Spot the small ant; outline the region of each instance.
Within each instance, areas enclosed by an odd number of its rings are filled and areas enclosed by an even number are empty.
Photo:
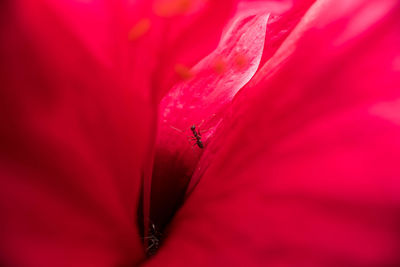
[[[192,136],[192,140],[197,142],[194,143],[201,149],[205,148],[204,147],[202,140],[201,142],[201,137],[200,130],[198,131],[196,131],[196,129],[195,125],[192,125],[190,128],[194,136],[193,138]]]
[[[204,119],[197,127],[193,124],[190,128],[191,132],[192,132],[193,136],[188,136],[188,138],[192,138],[189,140],[195,141],[195,142],[192,147],[196,145],[201,149],[204,149],[204,144],[202,140],[201,140],[202,138],[199,127],[204,123]],[[174,127],[170,125],[171,128],[179,132],[183,133],[185,132],[181,130]],[[212,128],[205,130],[202,131],[204,132],[209,130]],[[212,115],[215,116],[215,114]]]
[[[193,145],[193,146],[196,145],[201,149],[205,148],[204,147],[204,144],[202,140],[201,139],[202,137],[200,133],[200,130],[196,130],[196,126],[194,125],[193,124],[190,128],[190,129],[192,132],[193,136],[189,136],[187,137],[192,139],[189,139],[196,142]],[[182,133],[183,133],[183,131],[176,128],[172,126],[169,126],[173,129]]]

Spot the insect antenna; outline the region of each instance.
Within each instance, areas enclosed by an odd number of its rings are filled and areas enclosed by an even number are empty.
[[[171,127],[172,129],[177,131],[181,133],[184,133],[184,131],[170,125],[170,129]]]

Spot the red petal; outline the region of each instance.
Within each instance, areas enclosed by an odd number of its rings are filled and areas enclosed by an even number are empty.
[[[160,107],[161,116],[159,124],[159,130],[156,148],[155,166],[152,183],[152,190],[151,219],[161,227],[165,226],[182,200],[187,185],[202,152],[195,142],[189,141],[187,137],[193,136],[189,128],[194,123],[200,132],[203,142],[207,147],[207,140],[211,135],[221,115],[234,96],[251,78],[258,68],[264,44],[268,14],[263,11],[253,11],[246,10],[238,12],[225,32],[218,47],[190,70],[193,76],[189,81],[176,85],[162,101]],[[237,61],[238,55],[246,59],[245,65],[239,65]],[[222,69],[216,69],[218,63],[223,64]]]
[[[0,40],[0,83],[2,87],[0,93],[0,210],[2,234],[1,239],[1,265],[12,266],[114,266],[122,264],[136,264],[145,257],[138,232],[136,214],[138,203],[142,170],[150,144],[151,128],[154,123],[155,112],[150,95],[150,87],[143,82],[149,80],[151,64],[142,64],[141,74],[134,85],[130,80],[130,56],[137,52],[127,37],[131,26],[123,7],[112,1],[26,1],[2,1]],[[143,51],[142,56],[154,53],[150,50]]]
[[[206,151],[200,164],[202,171],[200,182],[189,197],[173,222],[164,245],[149,266],[291,266],[396,266],[400,264],[398,230],[400,215],[400,171],[398,163],[400,156],[400,126],[398,117],[400,93],[399,57],[400,37],[398,33],[400,22],[398,15],[400,10],[397,1],[335,1],[325,0],[314,4],[278,51],[233,103],[231,114],[224,119],[209,144],[209,150],[216,151],[214,155]]]
[[[173,6],[177,3],[182,3],[192,2],[193,9],[186,11],[187,16],[175,16],[167,21],[167,29],[168,35],[161,40],[163,45],[163,52],[159,58],[162,70],[158,72],[160,80],[155,83],[163,90],[160,96],[163,96],[173,85],[182,80],[182,76],[176,75],[174,66],[177,64],[182,64],[190,68],[200,60],[208,53],[214,50],[220,38],[222,29],[226,27],[226,23],[232,16],[237,9],[255,13],[268,13],[273,12],[279,14],[285,11],[290,7],[292,0],[276,0],[270,1],[261,8],[259,2],[250,0],[246,1],[235,0],[223,1],[193,0],[159,0],[155,2],[168,3]]]

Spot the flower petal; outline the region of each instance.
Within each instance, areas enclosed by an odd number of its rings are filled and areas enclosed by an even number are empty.
[[[188,81],[180,83],[174,87],[162,101],[160,105],[160,120],[158,130],[152,187],[151,217],[160,227],[164,227],[180,204],[188,183],[202,152],[196,145],[187,139],[193,134],[189,129],[190,125],[195,124],[200,133],[205,144],[215,128],[221,115],[234,96],[251,78],[258,68],[262,53],[265,38],[266,26],[269,14],[262,11],[245,12],[239,11],[225,31],[217,48],[210,54],[203,59],[190,70],[193,75]],[[245,59],[245,65],[240,65],[237,61],[239,56]]]
[[[341,1],[321,0],[312,6],[300,23],[284,42],[278,51],[235,100],[230,113],[221,123],[221,129],[216,132],[209,144],[209,149],[216,151],[216,155],[204,153],[199,167],[205,169],[200,175],[201,180],[173,221],[164,245],[148,266],[170,265],[175,266],[329,266],[333,265],[348,266],[396,266],[400,263],[398,234],[400,198],[400,188],[398,159],[400,155],[400,128],[396,117],[387,115],[398,111],[400,76],[394,62],[399,55],[400,39],[398,31],[400,25],[398,1]]]
[[[114,266],[122,264],[136,264],[145,257],[138,231],[136,215],[140,190],[141,172],[149,150],[156,109],[152,104],[151,89],[143,83],[150,75],[151,64],[142,64],[141,79],[135,84],[130,81],[130,55],[137,53],[128,37],[130,22],[123,10],[127,10],[112,1],[37,1],[22,0],[2,2],[0,37],[0,85],[0,171],[1,265],[12,266]],[[142,50],[142,55],[153,54],[151,50]]]

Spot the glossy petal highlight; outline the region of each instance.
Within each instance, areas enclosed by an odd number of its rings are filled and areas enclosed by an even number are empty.
[[[260,63],[265,37],[266,27],[269,14],[261,11],[257,13],[243,12],[238,13],[225,31],[217,48],[191,69],[192,78],[186,82],[180,83],[174,87],[162,101],[160,105],[160,114],[152,188],[152,218],[160,227],[164,227],[182,200],[187,185],[203,150],[187,138],[192,134],[189,128],[193,124],[200,132],[203,143],[207,146],[207,140],[212,134],[219,121],[221,116],[237,92],[249,81],[256,71]],[[223,61],[225,71],[221,72],[215,69],[217,63]],[[246,64],[239,67],[237,60],[238,55],[246,59]]]

